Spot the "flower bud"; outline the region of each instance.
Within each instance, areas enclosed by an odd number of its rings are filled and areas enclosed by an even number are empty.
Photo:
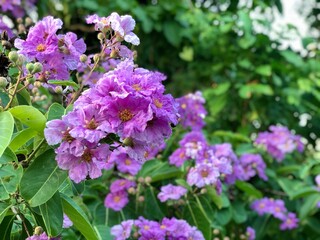
[[[139,183],[144,183],[144,181],[145,181],[143,177],[139,177],[138,180]]]
[[[94,60],[94,62],[98,62],[100,58],[100,54],[95,54],[93,58]]]
[[[202,188],[200,192],[202,194],[203,194],[207,193],[207,189],[203,188]]]
[[[38,88],[41,87],[42,83],[41,85],[41,82],[37,81],[34,83],[34,86]]]
[[[80,56],[80,61],[84,63],[85,62],[86,62],[88,58],[87,55],[83,54]]]
[[[144,196],[139,196],[138,201],[140,202],[144,202],[145,200]]]
[[[0,88],[5,88],[7,86],[8,82],[7,78],[3,77],[0,77]]]
[[[36,62],[34,65],[34,70],[33,68],[32,74],[33,74],[37,73],[42,72],[43,68],[43,66],[40,62]]]
[[[110,54],[111,59],[112,58],[116,58],[118,55],[118,51],[116,49],[112,49],[112,50]]]
[[[9,51],[8,57],[11,61],[15,63],[18,59],[19,56],[18,55],[16,51],[11,51],[10,53]]]
[[[18,54],[18,58],[16,62],[15,62],[17,66],[22,66],[24,64],[25,60],[26,60],[24,55],[20,54]]]
[[[99,32],[97,37],[101,42],[105,37],[105,35],[104,34],[100,32],[100,34]]]
[[[128,193],[133,195],[136,194],[136,189],[132,187],[131,187],[128,189]]]
[[[34,83],[36,79],[32,76],[29,76],[25,79],[30,83]]]
[[[125,138],[123,141],[123,145],[126,146],[133,146],[133,143],[132,138],[128,137],[129,138]]]
[[[214,229],[213,232],[214,235],[216,235],[220,234],[220,230],[218,229]]]
[[[26,64],[26,68],[30,74],[31,72],[32,74],[32,72],[34,68],[34,64],[32,63],[28,63]]]
[[[3,40],[9,40],[8,34],[6,30],[5,30],[3,31],[2,32],[0,38]]]
[[[43,232],[43,231],[42,227],[38,226],[37,226],[34,231],[34,235],[37,235],[38,236],[42,234]]]
[[[145,179],[145,183],[150,184],[152,180],[153,179],[149,176],[148,175]]]
[[[12,44],[8,41],[6,40],[2,40],[1,43],[1,45],[7,49],[11,49],[12,48]]]
[[[28,26],[32,25],[33,23],[32,19],[30,17],[26,17],[25,21],[25,25]]]
[[[59,94],[61,94],[63,90],[61,86],[57,86],[56,88],[55,86],[55,92]]]

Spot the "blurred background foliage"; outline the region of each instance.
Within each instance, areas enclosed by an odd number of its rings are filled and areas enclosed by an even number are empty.
[[[301,38],[303,48],[300,53],[282,45],[281,39],[285,39],[288,32],[296,32],[295,26],[291,25],[284,27],[277,37],[270,37],[275,13],[282,13],[283,9],[281,0],[250,0],[246,1],[232,0],[131,0],[74,0],[42,0],[38,2],[39,18],[49,14],[59,17],[65,22],[65,28],[85,36],[89,51],[96,51],[96,34],[91,27],[85,24],[84,18],[89,14],[96,13],[100,16],[106,16],[115,10],[121,14],[131,14],[137,22],[136,31],[142,42],[137,49],[138,55],[137,61],[140,66],[161,71],[168,76],[167,91],[177,97],[196,90],[202,90],[207,101],[208,117],[208,132],[219,130],[235,131],[246,136],[266,129],[269,125],[279,123],[294,129],[308,140],[311,146],[315,146],[319,134],[320,110],[320,66],[316,38]],[[314,31],[319,31],[318,9],[315,0],[315,5],[301,6],[302,11]]]

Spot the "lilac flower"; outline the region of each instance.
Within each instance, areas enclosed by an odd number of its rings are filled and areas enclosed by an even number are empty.
[[[72,226],[73,224],[73,223],[66,214],[63,214],[63,228],[68,228]]]
[[[253,228],[249,227],[247,227],[246,232],[246,234],[248,238],[246,239],[251,240],[255,240],[256,236],[255,231]]]
[[[216,184],[217,181],[220,174],[219,173],[218,169],[213,166],[212,164],[208,163],[201,163],[203,164],[198,164],[190,169],[187,177],[187,181],[190,186],[194,185],[200,188],[205,186],[206,185],[212,185]]]
[[[181,148],[179,148],[177,149],[173,152],[169,158],[169,163],[178,167],[182,166],[183,164],[188,158],[186,155],[186,153],[185,149]]]
[[[259,177],[266,181],[268,178],[265,173],[266,164],[264,162],[262,158],[259,154],[243,154],[240,158],[239,160],[241,165],[243,169],[243,173],[244,173],[240,179],[246,181],[258,174]]]
[[[319,191],[320,191],[320,174],[318,174],[315,178],[316,186]]]
[[[124,191],[118,191],[116,192],[110,192],[106,197],[104,203],[105,207],[113,209],[115,211],[119,211],[125,207],[128,203],[129,202],[128,193]]]
[[[259,145],[263,145],[266,149],[268,153],[278,161],[282,161],[287,153],[293,152],[295,148],[296,149],[300,152],[302,152],[304,148],[304,144],[302,143],[301,138],[299,135],[293,135],[286,127],[282,126],[270,126],[269,128],[271,132],[265,132],[259,133],[257,138],[254,142]]]
[[[121,222],[121,224],[114,226],[111,229],[111,235],[115,236],[115,240],[124,240],[129,238],[131,234],[132,227],[134,223],[134,221],[132,220],[129,220]]]
[[[200,155],[201,157],[201,152],[207,147],[207,143],[205,138],[203,134],[199,131],[192,131],[184,136],[184,137],[179,143],[181,147],[185,149],[186,156],[191,158],[193,159],[197,159]]]
[[[46,234],[44,231],[42,234],[38,235],[34,235],[27,238],[26,240],[50,240],[50,239]]]
[[[134,176],[135,175],[138,173],[142,166],[143,165],[139,162],[129,157],[124,148],[120,148],[120,150],[112,152],[110,157],[111,161],[115,162],[119,171],[123,173],[129,173],[129,174]]]
[[[135,182],[125,179],[119,179],[115,181],[111,184],[110,189],[110,191],[113,193],[117,192],[122,191],[128,190],[130,187],[134,187],[136,185]]]
[[[289,230],[294,229],[298,227],[299,219],[297,218],[295,213],[292,213],[290,212],[283,221],[281,225],[280,224],[280,229],[283,230]]]
[[[193,130],[198,130],[202,129],[205,124],[204,120],[203,120],[207,114],[207,112],[204,107],[205,100],[202,96],[201,92],[198,91],[194,94],[187,94],[187,95],[177,99],[177,103],[178,102],[180,106],[179,113],[181,117],[181,123],[184,128],[188,128],[189,127]]]
[[[161,191],[158,195],[158,200],[159,198],[161,202],[164,202],[171,199],[173,200],[177,200],[181,198],[181,197],[187,193],[187,189],[181,186],[175,186],[171,184],[167,184],[169,185],[163,186],[161,187]]]
[[[147,220],[142,217],[139,217],[139,219],[135,221],[135,225],[139,228],[138,232],[141,236],[142,238],[140,239],[146,239],[144,240],[151,239],[164,239],[165,234],[166,234],[164,229],[162,228],[158,222]]]
[[[2,16],[0,16],[0,34],[4,31],[6,31],[8,35],[9,38],[11,38],[15,35],[14,34],[9,26],[6,26],[8,25],[4,22],[3,21]]]

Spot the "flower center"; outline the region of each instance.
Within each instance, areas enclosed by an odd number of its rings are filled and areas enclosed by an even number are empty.
[[[144,230],[149,230],[150,228],[150,226],[146,225],[144,226]]]
[[[69,133],[68,129],[67,131],[64,131],[63,134],[63,140],[67,142],[72,142],[74,139]]]
[[[119,113],[119,117],[122,122],[126,122],[132,119],[133,117],[133,116],[132,112],[128,109],[123,109],[125,110],[121,110]]]
[[[130,164],[131,166],[131,160],[130,159],[126,159],[125,161],[125,165],[129,166]]]
[[[141,87],[139,84],[133,84],[132,87],[137,91],[141,91],[142,88]]]
[[[46,46],[43,44],[39,44],[36,48],[36,49],[38,52],[42,52],[46,50]]]
[[[114,202],[117,203],[122,199],[118,196],[115,196],[113,199]]]
[[[82,157],[82,159],[86,162],[90,162],[92,159],[92,154],[90,150],[88,149],[86,149],[83,154]]]
[[[94,118],[92,118],[88,123],[87,121],[86,127],[87,129],[91,129],[92,130],[97,128],[98,126],[96,123]]]
[[[156,100],[155,98],[154,103],[157,108],[162,108],[163,104],[164,103],[161,103],[157,98]]]
[[[203,170],[200,172],[201,176],[205,178],[206,177],[210,174],[209,173],[207,169],[206,169],[204,170]]]
[[[184,109],[186,109],[187,105],[186,107],[186,104],[181,104],[181,108]]]

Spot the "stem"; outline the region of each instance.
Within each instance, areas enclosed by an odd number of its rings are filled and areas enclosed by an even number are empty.
[[[10,99],[7,105],[4,109],[5,110],[7,110],[10,106],[11,105],[16,93],[17,93],[19,83],[20,83],[22,79],[21,78],[21,72],[19,72],[18,79],[14,88],[12,95],[11,94]]]
[[[123,220],[124,222],[126,220],[125,216],[122,210],[120,210],[120,213]]]
[[[196,226],[198,225],[195,217],[189,202],[189,200],[186,201],[186,202],[190,212],[193,220]]]
[[[211,221],[208,217],[204,209],[203,208],[203,207],[199,199],[195,194],[194,197],[195,197],[201,211],[209,223],[211,223]]]
[[[35,155],[40,148],[41,146],[45,141],[45,139],[42,139],[41,141],[31,154],[28,156],[29,157],[22,162],[27,163],[31,162],[30,161]]]

